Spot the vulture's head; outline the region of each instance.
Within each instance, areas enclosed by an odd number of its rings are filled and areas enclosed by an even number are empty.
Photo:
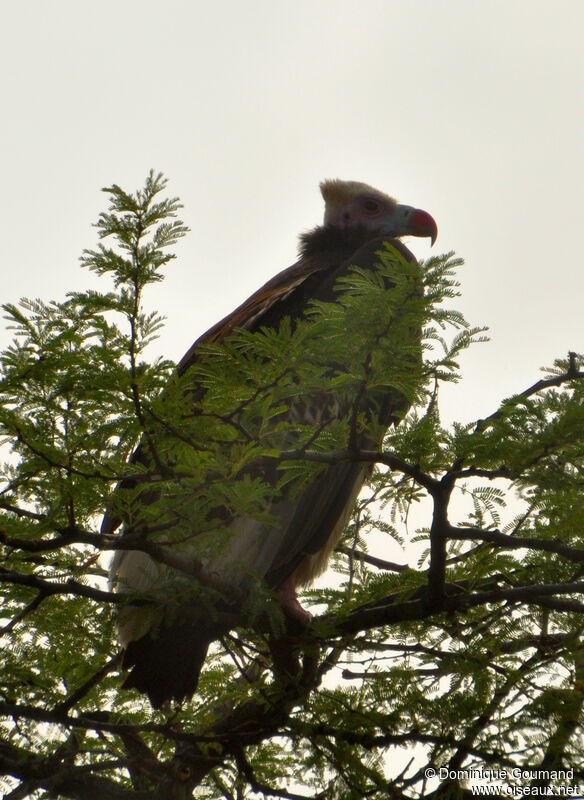
[[[391,237],[410,235],[421,237],[430,237],[433,245],[437,236],[437,225],[433,218],[425,211],[406,205],[398,204],[396,200],[364,183],[334,179],[323,181],[320,186],[325,205],[324,226],[340,228],[346,230],[361,228]]]

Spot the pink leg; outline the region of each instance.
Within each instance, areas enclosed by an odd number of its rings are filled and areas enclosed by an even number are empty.
[[[276,592],[277,599],[284,610],[297,619],[306,624],[312,619],[312,614],[301,606],[296,594],[295,586],[291,578],[287,578],[280,586]]]

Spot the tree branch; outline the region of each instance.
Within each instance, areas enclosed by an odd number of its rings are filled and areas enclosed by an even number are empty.
[[[481,541],[511,549],[523,548],[551,552],[578,563],[584,560],[584,549],[572,547],[556,540],[539,539],[534,537],[517,536],[504,534],[497,530],[484,530],[477,528],[459,528],[449,525],[448,532],[448,538],[455,540],[462,540]]]
[[[412,478],[432,495],[439,491],[441,487],[440,481],[425,473],[419,467],[410,464],[395,456],[386,452],[363,449],[345,449],[326,452],[300,449],[283,451],[278,456],[278,461],[297,460],[335,465],[339,463],[352,462],[379,463],[387,466]]]
[[[36,589],[45,597],[58,594],[72,594],[84,596],[99,602],[105,602],[117,604],[123,602],[124,598],[117,594],[88,586],[70,578],[64,583],[60,583],[42,579],[32,575],[20,573],[0,567],[0,581],[4,582],[26,586]]]
[[[343,545],[339,545],[335,548],[335,552],[341,553],[349,557],[353,557],[359,561],[362,561],[383,570],[395,572],[402,572],[411,568],[406,564],[400,564],[379,558],[359,550],[354,550]]]
[[[556,595],[581,594],[584,590],[584,581],[565,584],[539,584],[511,587],[504,587],[486,591],[468,592],[455,586],[447,587],[449,591],[440,604],[431,607],[425,595],[399,603],[400,594],[390,595],[378,601],[374,607],[357,608],[350,612],[348,616],[326,615],[316,619],[313,625],[323,619],[334,632],[333,635],[349,633],[353,634],[373,628],[400,622],[426,619],[434,614],[460,612],[479,606],[504,601],[534,603],[545,602]],[[584,604],[577,601],[571,601],[570,610],[584,614]]]
[[[569,365],[567,371],[551,378],[541,379],[528,388],[509,398],[509,402],[517,403],[522,399],[526,399],[546,389],[560,386],[567,382],[575,380],[580,380],[584,378],[584,371],[578,369],[576,363],[577,355],[573,352],[569,352],[568,357]],[[476,422],[474,433],[482,431],[492,421],[502,416],[505,410],[502,405],[499,409],[487,417]]]

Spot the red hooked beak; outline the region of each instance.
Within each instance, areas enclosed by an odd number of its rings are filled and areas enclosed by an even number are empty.
[[[436,222],[430,214],[422,210],[415,209],[410,219],[411,228],[409,232],[412,235],[420,237],[431,237],[431,246],[435,243],[438,231]]]
[[[437,237],[437,225],[434,219],[425,211],[401,204],[396,206],[392,215],[391,224],[393,228],[392,235],[398,236],[409,235],[420,237],[430,237],[433,245]]]

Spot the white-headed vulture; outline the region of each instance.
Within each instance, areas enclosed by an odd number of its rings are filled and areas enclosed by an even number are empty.
[[[338,299],[337,279],[345,277],[352,268],[373,271],[387,242],[409,263],[417,263],[413,255],[397,238],[407,235],[437,239],[437,224],[427,212],[400,204],[387,195],[361,182],[326,180],[320,186],[325,205],[324,224],[301,236],[299,261],[275,276],[230,314],[207,331],[191,347],[178,365],[177,374],[187,380],[200,360],[201,345],[229,342],[234,332],[276,330],[287,317],[293,330],[316,300],[331,304]],[[230,535],[229,566],[224,556],[216,562],[206,557],[207,571],[232,581],[240,563],[241,574],[263,580],[266,587],[274,591],[285,612],[297,617],[309,617],[296,598],[296,587],[309,584],[324,568],[348,520],[362,485],[371,471],[371,465],[351,459],[325,466],[299,491],[279,490],[267,503],[267,514],[240,518],[225,514],[224,525]],[[194,693],[209,644],[227,631],[230,625],[220,622],[209,607],[208,595],[197,605],[196,580],[190,578],[189,613],[181,614],[180,600],[169,600],[167,612],[159,613],[165,605],[164,583],[173,570],[140,550],[117,550],[112,562],[110,581],[115,591],[152,596],[158,615],[144,601],[124,606],[118,617],[119,638],[125,649],[123,666],[131,671],[125,685],[147,693],[154,708],[171,699],[182,700]],[[361,437],[360,446],[379,447],[384,431],[406,414],[409,403],[392,392],[375,402],[376,430],[373,440]],[[125,536],[135,528],[119,504],[113,504],[104,517],[102,532],[111,533],[122,523]],[[318,415],[308,402],[288,399],[288,417],[301,420],[304,430],[317,422]],[[257,470],[266,484],[276,485],[277,460],[261,459]],[[144,437],[130,460],[149,464],[148,443]],[[151,490],[137,497],[144,508],[153,503]],[[191,546],[195,558],[198,544],[195,530]],[[336,403],[324,397],[324,405],[330,410]],[[192,386],[190,403],[201,387]],[[131,486],[136,485],[130,478],[117,487]],[[336,355],[335,370],[342,369]],[[225,600],[224,610],[234,606]]]

